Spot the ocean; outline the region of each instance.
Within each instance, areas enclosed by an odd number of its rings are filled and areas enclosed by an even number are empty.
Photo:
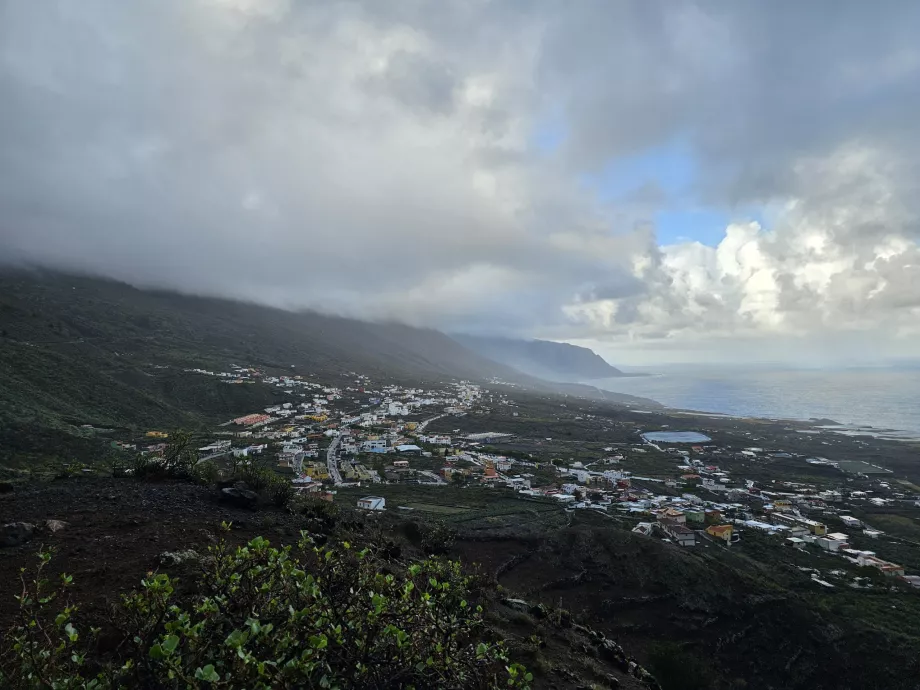
[[[870,433],[879,437],[903,439],[920,439],[920,368],[854,368],[835,370],[746,368],[702,366],[667,366],[655,368],[630,368],[628,373],[648,373],[648,376],[606,379],[587,382],[604,389],[653,399],[667,407],[736,416],[794,420],[831,419],[843,426],[837,430],[847,433]]]

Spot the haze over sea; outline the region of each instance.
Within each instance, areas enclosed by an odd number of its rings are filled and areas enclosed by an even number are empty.
[[[590,383],[604,389],[653,399],[668,407],[744,417],[778,418],[795,420],[832,419],[853,431],[858,430],[888,438],[920,438],[920,367],[823,369],[755,368],[675,365],[652,368],[635,367],[628,369],[627,373],[648,373],[650,376],[604,379]]]

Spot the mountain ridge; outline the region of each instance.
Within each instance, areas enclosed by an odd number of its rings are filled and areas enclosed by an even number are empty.
[[[354,380],[353,371],[396,383],[445,381],[449,379],[496,380],[537,390],[621,402],[651,402],[604,392],[589,386],[563,385],[540,380],[477,354],[440,332],[392,323],[373,323],[310,312],[294,312],[237,301],[136,288],[118,281],[46,271],[0,271],[0,368],[7,383],[0,391],[0,417],[54,419],[57,423],[152,424],[159,420],[180,425],[193,416],[223,417],[271,403],[271,392],[254,386],[230,387],[212,382],[190,382],[180,370],[202,366],[219,370],[231,363],[254,365],[275,373],[314,373],[319,379],[334,384]]]
[[[552,381],[578,382],[590,380],[628,376],[611,365],[590,349],[567,343],[535,339],[530,340],[500,337],[488,337],[463,334],[451,334],[452,338],[478,354],[528,374]]]

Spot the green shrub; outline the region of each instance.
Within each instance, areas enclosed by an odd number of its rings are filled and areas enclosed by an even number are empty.
[[[206,486],[210,486],[214,484],[219,480],[221,475],[220,470],[216,464],[210,460],[206,460],[195,465],[191,471],[191,479],[196,483]]]
[[[429,525],[423,532],[421,542],[421,546],[426,554],[435,555],[442,555],[447,553],[454,543],[456,536],[456,530],[442,521],[435,521]]]
[[[191,436],[188,432],[180,431],[172,435],[170,443],[166,447],[162,457],[146,455],[136,455],[132,467],[132,475],[136,478],[147,481],[169,479],[193,480],[198,458],[197,450],[193,446]]]
[[[279,477],[270,484],[267,489],[267,495],[272,504],[280,508],[287,507],[296,494],[296,490],[293,484],[289,480]]]
[[[55,479],[67,479],[85,475],[84,470],[89,468],[89,466],[80,462],[72,462],[67,464],[62,465],[55,475]]]
[[[54,608],[41,573],[51,556],[43,552],[35,583],[23,583],[26,594],[20,599],[22,617],[0,648],[0,686],[15,688],[73,688],[105,690],[121,687],[194,688],[447,688],[527,688],[532,678],[521,665],[508,662],[502,641],[493,641],[483,624],[481,608],[469,603],[475,592],[455,561],[431,560],[395,567],[366,550],[357,550],[346,542],[336,547],[319,547],[305,533],[296,547],[273,548],[261,537],[233,550],[222,539],[203,560],[195,592],[181,599],[176,593],[175,583],[167,574],[152,574],[142,581],[141,589],[125,597],[114,618],[122,639],[108,659],[93,658],[91,641],[73,625],[74,607]]]
[[[244,482],[252,490],[261,493],[270,487],[278,478],[275,472],[267,468],[251,464],[241,465],[235,474],[234,478]]]
[[[133,460],[131,466],[131,475],[140,480],[146,481],[163,478],[165,477],[165,470],[160,458],[154,456],[138,454]]]

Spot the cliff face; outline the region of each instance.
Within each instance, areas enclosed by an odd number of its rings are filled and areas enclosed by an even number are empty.
[[[528,374],[553,381],[581,381],[622,376],[623,372],[612,366],[590,349],[563,343],[549,341],[483,337],[464,335],[454,335],[453,338],[469,349],[485,357]]]

